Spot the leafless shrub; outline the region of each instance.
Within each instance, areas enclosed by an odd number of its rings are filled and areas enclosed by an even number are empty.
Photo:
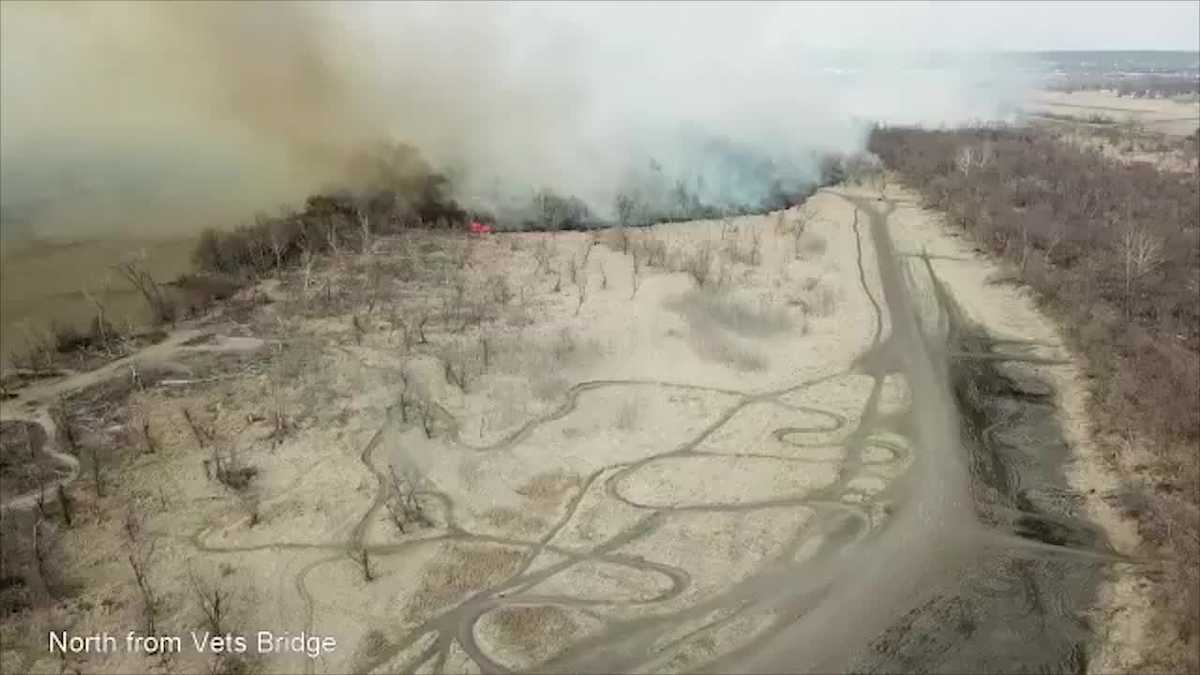
[[[157,635],[157,620],[162,607],[162,599],[153,587],[149,579],[150,569],[153,564],[157,540],[146,541],[144,537],[144,518],[136,505],[131,505],[126,513],[125,524],[126,543],[129,551],[127,558],[142,599],[142,608],[146,634]]]
[[[176,315],[175,306],[165,293],[162,286],[155,280],[146,266],[147,259],[144,252],[137,256],[125,259],[113,267],[118,274],[131,284],[134,288],[143,298],[147,304],[155,321],[162,323],[174,322]]]
[[[73,410],[65,397],[60,395],[56,403],[50,410],[51,417],[66,449],[72,454],[77,455],[79,448],[78,440],[75,429],[75,422]]]
[[[594,234],[587,236],[583,245],[583,249],[580,257],[581,259],[580,269],[586,274],[586,270],[592,249],[596,244],[596,238]]]
[[[538,271],[544,274],[551,272],[550,264],[553,257],[551,245],[548,239],[540,237],[533,250],[533,255],[536,262]]]
[[[586,299],[588,282],[587,276],[585,274],[578,286],[578,302],[575,315],[578,316]]]
[[[365,209],[359,208],[357,214],[360,229],[361,253],[366,254],[371,250],[372,234],[370,226],[369,214]]]
[[[366,273],[366,283],[363,289],[366,295],[367,314],[371,314],[380,303],[384,295],[388,284],[389,276],[388,267],[380,260],[376,259],[372,261]]]
[[[137,435],[141,436],[143,443],[144,452],[147,454],[154,454],[157,450],[157,444],[151,431],[150,426],[149,418],[141,418],[140,424],[137,428]],[[131,428],[131,430],[130,437],[135,436]]]
[[[460,273],[452,276],[449,281],[447,294],[443,296],[443,320],[447,326],[457,326],[457,328],[452,328],[453,332],[460,332],[466,328],[467,322],[467,315],[466,311],[468,286],[466,275]]]
[[[800,260],[802,253],[802,242],[808,227],[815,218],[815,214],[811,211],[807,209],[801,209],[797,215],[790,230],[793,241],[794,257]]]
[[[92,446],[87,449],[88,462],[92,476],[94,490],[97,498],[101,498],[105,496],[105,477],[107,473],[104,466],[104,454],[98,447]]]
[[[105,304],[94,295],[85,289],[80,292],[93,306],[95,310],[95,315],[92,322],[94,339],[108,356],[113,356],[113,344],[120,336],[116,334],[106,317],[107,311]],[[106,279],[104,286],[107,292],[108,283]]]
[[[460,242],[459,246],[455,250],[455,263],[459,270],[466,270],[469,265],[475,246],[475,240],[471,237],[467,237]]]
[[[418,344],[428,344],[428,340],[425,331],[425,327],[428,323],[430,319],[428,312],[423,309],[418,309],[415,314],[412,321],[418,337]]]
[[[233,595],[223,584],[224,574],[216,575],[210,579],[197,574],[189,567],[188,576],[189,584],[203,617],[203,627],[213,635],[223,635],[231,629],[230,621]]]
[[[1119,254],[1122,264],[1126,302],[1127,315],[1131,317],[1133,313],[1134,298],[1133,294],[1134,284],[1142,279],[1163,264],[1165,260],[1161,240],[1143,228],[1130,224],[1121,234],[1119,242]]]
[[[713,251],[711,242],[705,241],[698,246],[697,250],[683,258],[681,264],[684,271],[691,276],[698,288],[703,288],[710,280],[712,271]]]
[[[43,329],[33,327],[26,323],[22,327],[25,339],[25,348],[21,350],[10,350],[8,355],[10,363],[16,368],[24,368],[35,373],[42,371],[51,371],[55,369],[56,346],[56,340],[50,332]]]
[[[731,262],[752,266],[758,266],[761,261],[761,236],[758,230],[752,228],[750,242],[745,246],[736,238],[726,239],[725,250],[726,255]]]
[[[182,408],[182,413],[199,447],[203,448],[208,446],[212,442],[213,438],[212,432],[206,429],[195,419],[190,411],[186,408]]]
[[[373,572],[368,549],[361,545],[351,551],[351,558],[359,565],[365,582],[370,582],[374,579]]]
[[[70,528],[73,524],[74,504],[70,497],[64,484],[60,483],[56,487],[57,500],[65,525]]]
[[[644,240],[645,264],[649,267],[657,267],[662,268],[666,266],[667,250],[667,246],[665,242],[656,238],[651,237]]]
[[[410,470],[402,472],[398,471],[395,466],[389,466],[390,490],[386,504],[391,520],[401,534],[406,533],[410,527],[431,527],[433,523],[426,514],[417,493],[419,481],[414,472]]]
[[[356,314],[351,316],[352,327],[356,344],[361,345],[366,332],[366,322]]]
[[[792,319],[783,307],[774,306],[763,300],[756,304],[738,297],[736,293],[726,291],[709,291],[694,290],[668,304],[669,308],[680,313],[691,322],[712,324],[746,337],[761,337],[779,334],[792,328]]]
[[[232,451],[223,456],[214,450],[214,456],[217,480],[236,492],[243,492],[248,488],[252,480],[258,475],[259,471],[256,467],[243,465],[240,460],[238,454]],[[257,510],[252,513],[252,520],[257,521]]]
[[[490,339],[485,335],[481,335],[479,339],[483,370],[487,371],[490,366]]]
[[[792,298],[792,303],[800,306],[807,315],[823,317],[831,316],[835,311],[837,304],[837,294],[835,290],[822,282],[819,277],[807,277],[800,283],[800,293]]]
[[[62,583],[58,552],[61,541],[57,529],[39,513],[32,520],[32,551],[35,561],[36,572],[47,595],[53,598],[57,598],[61,590]]]
[[[500,306],[507,305],[513,298],[513,293],[510,285],[507,276],[503,274],[495,274],[488,278],[488,286],[494,303]]]
[[[630,298],[632,300],[638,291],[640,284],[640,274],[641,258],[637,250],[635,249],[632,256],[631,279],[631,289],[632,287]]]
[[[576,258],[572,256],[568,259],[567,266],[567,274],[571,283],[578,286],[578,278],[579,266]]]
[[[427,438],[433,438],[437,418],[436,413],[431,403],[421,398],[415,398],[411,404],[414,409],[415,414]]]

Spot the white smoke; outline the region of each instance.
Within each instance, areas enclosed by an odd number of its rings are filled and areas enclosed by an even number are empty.
[[[617,193],[661,182],[670,187],[680,180],[704,200],[752,204],[768,192],[767,173],[788,186],[813,180],[821,153],[861,151],[870,125],[877,120],[937,124],[1004,117],[1024,86],[1018,73],[999,60],[948,56],[934,63],[916,53],[805,49],[806,38],[842,26],[817,7],[774,5],[323,4],[272,5],[4,5],[0,50],[3,82],[3,201],[5,220],[33,220],[38,229],[98,229],[172,233],[204,225],[223,225],[343,180],[347,157],[364,144],[387,140],[411,143],[454,179],[456,195],[470,206],[493,209],[525,201],[539,188],[582,198],[599,214],[610,215]]]

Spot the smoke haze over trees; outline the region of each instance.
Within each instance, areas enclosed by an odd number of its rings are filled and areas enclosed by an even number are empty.
[[[3,4],[3,215],[5,236],[123,233],[172,235],[248,221],[252,213],[300,203],[312,192],[362,188],[357,158],[401,143],[416,149],[458,203],[515,224],[537,218],[538,194],[585,205],[592,216],[616,221],[620,195],[631,219],[778,205],[806,190],[816,180],[820,155],[862,150],[871,121],[950,123],[1006,116],[1024,81],[1016,70],[987,57],[954,57],[933,65],[904,55],[804,49],[795,36],[820,34],[825,11],[759,6],[749,10],[715,6],[614,7],[533,5],[169,4],[77,4],[27,5]]]

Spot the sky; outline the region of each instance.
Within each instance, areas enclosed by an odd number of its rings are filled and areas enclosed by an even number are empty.
[[[822,26],[822,31],[797,38],[806,46],[830,48],[856,48],[872,46],[887,49],[1003,50],[1022,51],[1061,50],[1200,50],[1200,1],[1167,2],[1024,2],[1010,0],[1001,2],[884,2],[802,3],[776,9],[794,25],[802,25],[806,19]]]

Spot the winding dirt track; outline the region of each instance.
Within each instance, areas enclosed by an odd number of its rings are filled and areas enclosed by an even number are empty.
[[[894,204],[841,195],[857,207],[854,223],[860,288],[875,311],[871,352],[895,361],[873,369],[874,384],[853,429],[840,411],[792,404],[785,397],[850,373],[838,372],[762,394],[661,381],[605,380],[581,382],[572,387],[559,407],[491,445],[473,446],[462,440],[455,417],[440,408],[449,443],[469,452],[500,452],[517,446],[539,427],[572,414],[585,392],[653,387],[721,393],[736,398],[709,426],[685,442],[634,462],[607,466],[588,476],[559,519],[542,538],[527,540],[470,532],[456,522],[454,496],[430,490],[420,496],[440,502],[445,519],[434,536],[387,545],[366,545],[366,531],[387,497],[388,481],[375,456],[384,438],[404,425],[391,413],[359,455],[376,480],[373,501],[342,539],[319,544],[279,542],[254,546],[209,545],[204,527],[186,537],[200,553],[219,554],[266,550],[312,550],[330,553],[301,568],[293,582],[305,605],[306,628],[313,630],[321,609],[309,590],[310,579],[324,566],[344,561],[349,552],[365,548],[375,560],[450,541],[511,546],[525,551],[519,570],[508,578],[431,617],[364,664],[366,671],[387,664],[390,670],[410,673],[425,665],[440,674],[455,641],[483,672],[511,672],[476,639],[476,625],[485,614],[505,606],[558,606],[585,613],[603,624],[603,630],[574,643],[535,670],[561,672],[620,672],[649,667],[672,646],[711,635],[744,617],[766,617],[766,627],[732,651],[714,657],[706,667],[713,672],[844,671],[853,656],[922,598],[922,589],[958,572],[979,540],[962,534],[976,530],[967,459],[962,451],[957,407],[950,383],[945,345],[923,331],[887,226]],[[630,478],[653,461],[715,456],[696,448],[751,404],[773,405],[821,420],[819,424],[782,426],[771,431],[777,440],[797,448],[796,466],[824,460],[803,456],[822,437],[841,432],[846,453],[833,484],[800,497],[735,503],[652,506],[630,498],[624,489]],[[639,618],[612,620],[594,610],[605,605],[640,605],[650,609],[680,596],[693,581],[685,569],[622,553],[622,548],[651,534],[673,514],[688,511],[736,512],[771,507],[812,509],[814,516],[783,547],[784,553],[757,574],[687,608],[647,613]],[[630,601],[587,599],[531,592],[536,585],[584,562],[600,562],[663,578],[669,583],[657,596]],[[553,539],[570,523],[585,495],[600,479],[606,496],[645,513],[634,525],[586,552],[556,545]],[[901,374],[912,392],[912,429],[906,444],[883,436],[879,404],[885,376]],[[877,523],[881,496],[858,489],[850,482],[865,469],[884,466],[903,468],[904,500],[884,524]],[[126,366],[123,359],[98,370],[26,391],[22,400],[37,401],[31,414],[55,438],[45,401],[115,375]],[[167,359],[200,331],[183,331],[137,356]],[[882,285],[882,299],[868,285],[861,237],[870,236]],[[543,551],[560,555],[564,560],[532,570],[533,562]],[[393,659],[433,635],[430,645],[401,664]],[[818,551],[797,563],[800,545],[819,537]],[[682,623],[715,616],[680,637],[672,635]],[[29,508],[32,494],[5,502],[4,508]],[[857,213],[867,214],[870,233],[861,232]],[[1021,360],[1021,354],[993,355],[989,358]],[[997,423],[983,431],[992,437],[1002,425]],[[756,457],[752,454],[724,454],[720,457]],[[885,310],[891,333],[884,337]],[[310,673],[317,662],[305,660]]]
[[[863,424],[851,431],[845,443],[849,452],[839,479],[831,486],[805,496],[748,503],[653,507],[633,501],[621,493],[622,482],[647,464],[669,458],[710,456],[694,449],[749,405],[766,403],[825,418],[825,423],[814,426],[788,426],[773,430],[775,438],[799,448],[806,448],[805,434],[823,434],[843,430],[846,420],[839,412],[787,403],[782,397],[846,374],[836,373],[773,391],[755,394],[660,381],[614,380],[581,382],[570,389],[562,406],[491,445],[476,446],[461,441],[455,418],[442,410],[452,441],[461,448],[481,452],[502,451],[514,447],[539,426],[566,417],[576,409],[581,393],[606,388],[664,387],[685,390],[710,391],[737,396],[737,400],[703,431],[680,445],[632,463],[608,466],[590,475],[559,521],[537,542],[469,533],[453,522],[453,497],[443,493],[425,493],[443,502],[450,517],[443,534],[407,544],[367,547],[374,557],[400,554],[412,546],[424,546],[447,540],[502,544],[527,549],[522,566],[511,578],[428,620],[366,665],[367,670],[385,664],[432,633],[436,635],[432,645],[405,663],[389,665],[400,672],[412,672],[431,660],[437,673],[444,664],[453,639],[484,672],[510,672],[477,643],[475,625],[485,613],[506,605],[553,605],[578,609],[618,602],[528,593],[529,588],[584,561],[606,562],[642,572],[663,574],[670,580],[670,588],[656,597],[628,604],[652,605],[673,599],[683,592],[690,579],[686,570],[616,553],[621,547],[652,532],[670,513],[688,511],[747,511],[769,507],[803,507],[816,510],[818,525],[801,530],[786,547],[785,559],[793,557],[799,545],[817,529],[824,529],[830,549],[844,546],[867,533],[871,525],[870,494],[858,493],[858,504],[842,500],[855,489],[847,485],[855,469],[869,463],[901,463],[909,460],[907,448],[876,441],[890,452],[885,461],[864,462],[862,455],[885,375],[881,372],[862,412]],[[703,616],[731,604],[742,607],[672,642],[698,638],[734,621],[756,603],[750,586],[763,587],[793,571],[787,566],[767,571],[752,583],[685,610],[645,619],[606,621],[603,633],[577,644],[537,669],[569,672],[597,672],[627,670],[653,657],[654,643],[681,622]],[[603,482],[608,497],[647,512],[636,525],[587,552],[569,550],[549,544],[570,521],[580,501],[600,475],[615,469]],[[882,308],[866,282],[859,239],[857,263],[862,290],[875,310],[873,346],[878,346],[882,333]],[[365,525],[381,505],[381,491],[354,530],[350,546],[361,546]],[[314,570],[339,558],[335,556],[315,562],[303,570],[298,586],[308,602],[310,621],[314,610],[303,580]],[[544,550],[564,556],[565,560],[530,573],[533,561]],[[371,455],[383,433],[380,429],[361,457],[383,485],[384,476],[372,463]],[[862,236],[856,219],[853,225],[856,239]]]

